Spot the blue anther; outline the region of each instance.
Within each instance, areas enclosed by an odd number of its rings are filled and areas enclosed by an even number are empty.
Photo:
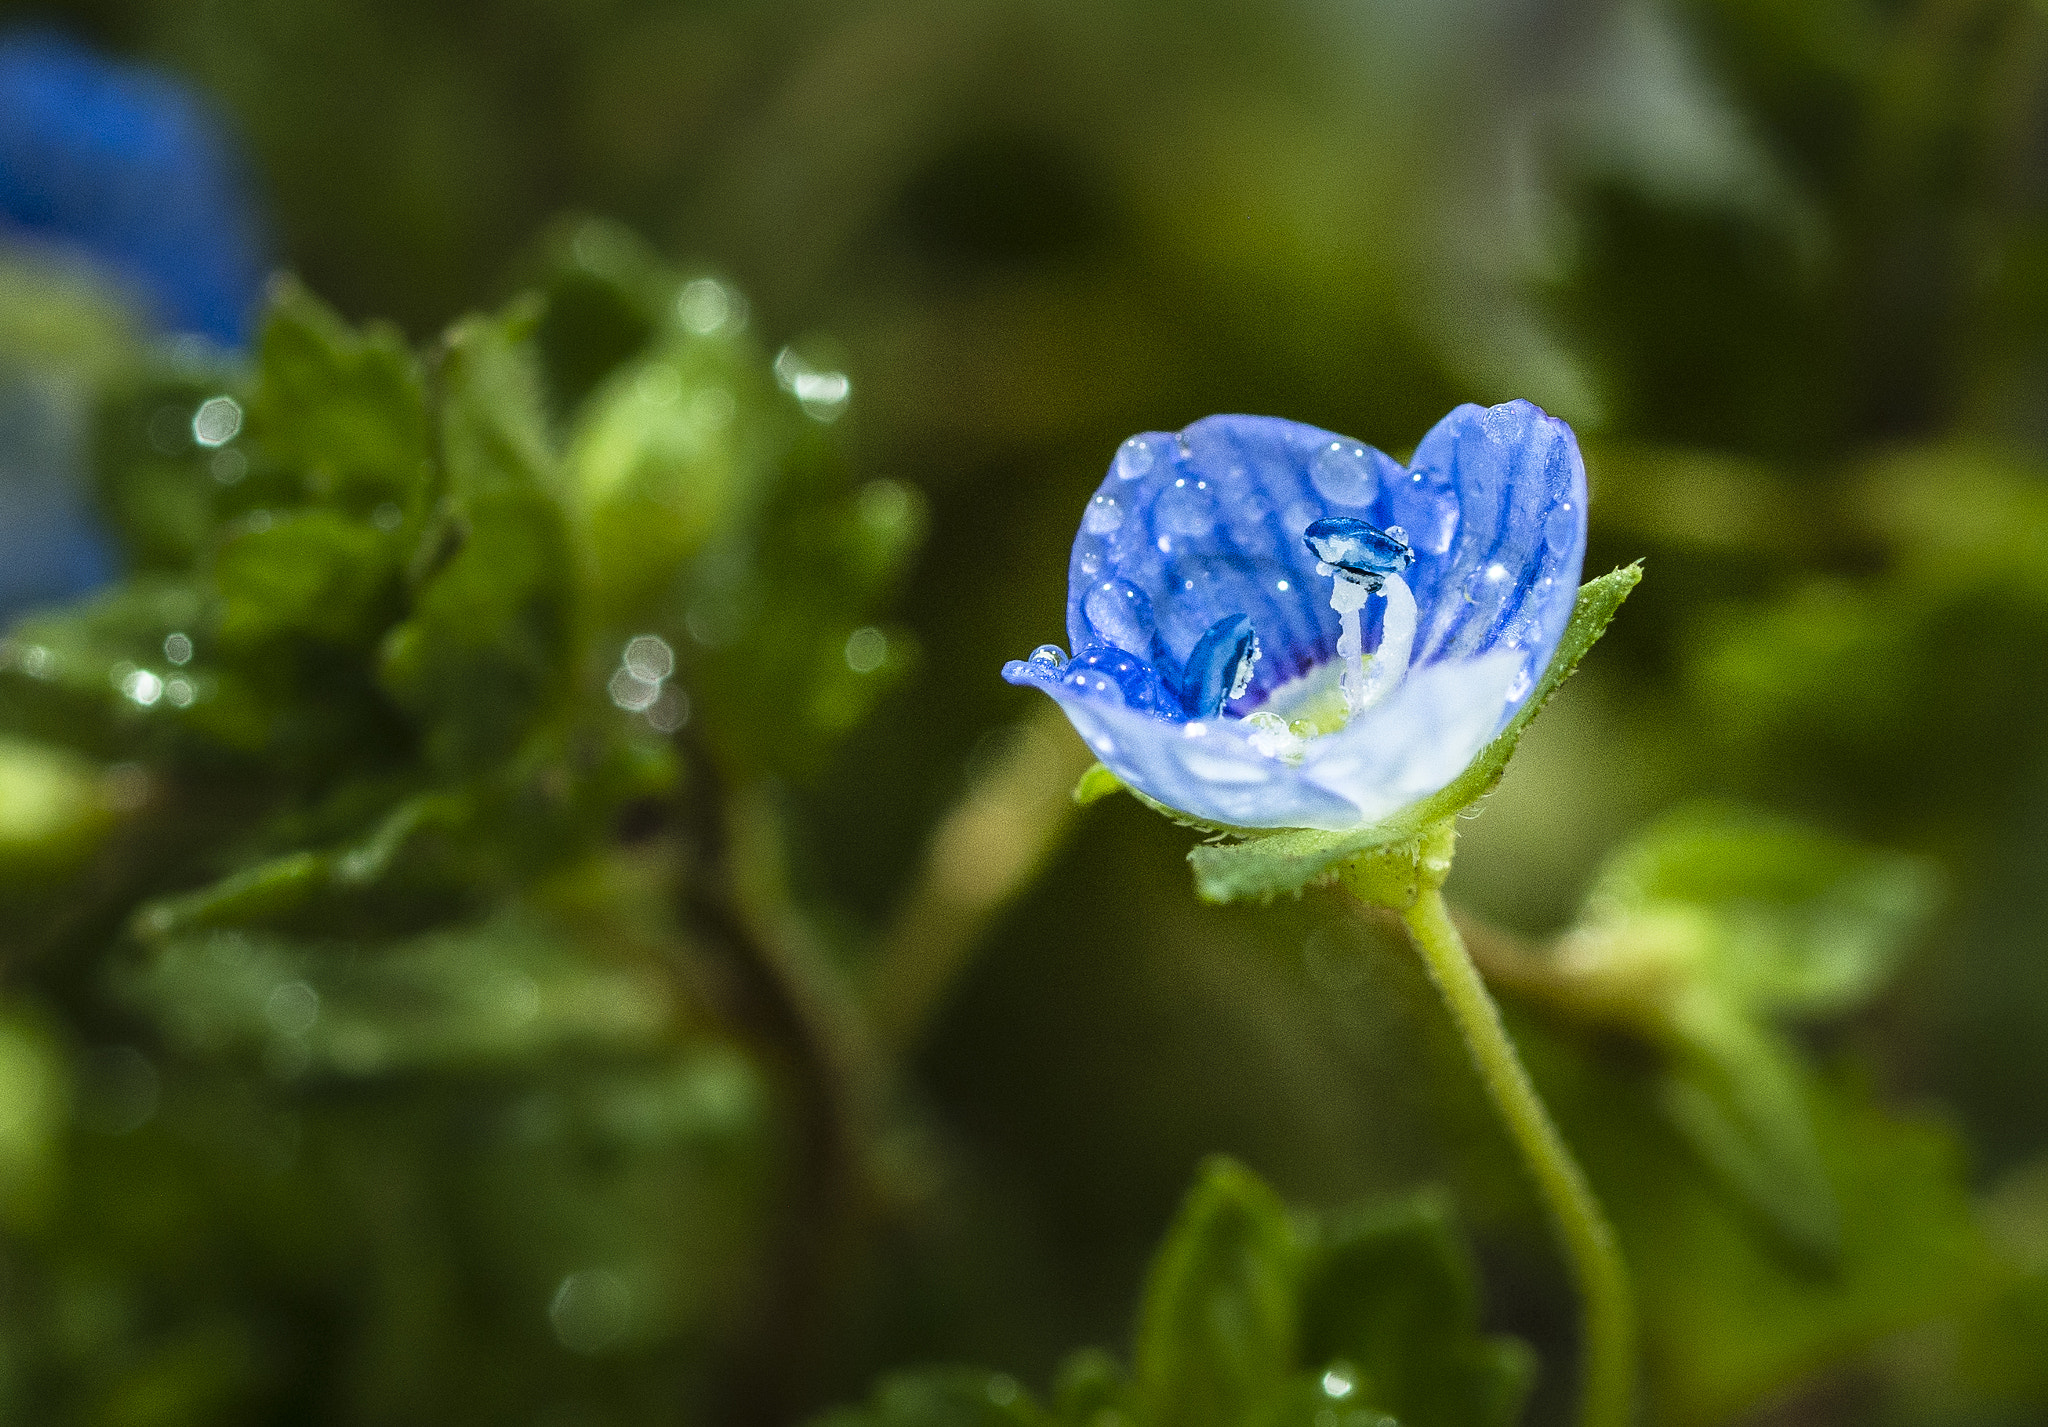
[[[1414,552],[1406,541],[1360,519],[1334,515],[1317,520],[1304,530],[1304,543],[1316,558],[1377,591],[1387,576],[1399,574],[1414,562]]]
[[[1260,653],[1250,617],[1240,614],[1220,618],[1199,639],[1185,664],[1181,703],[1191,718],[1215,718],[1229,699],[1240,697],[1249,685],[1253,666]]]

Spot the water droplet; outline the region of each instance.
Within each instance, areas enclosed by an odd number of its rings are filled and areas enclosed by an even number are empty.
[[[1123,524],[1125,511],[1114,497],[1098,493],[1093,499],[1083,517],[1083,529],[1088,533],[1099,535],[1110,535]]]
[[[1311,463],[1311,482],[1319,495],[1333,504],[1357,507],[1369,506],[1378,494],[1378,481],[1371,453],[1363,446],[1350,442],[1332,442],[1316,454]]]
[[[151,671],[137,669],[127,674],[120,684],[121,691],[132,701],[143,708],[153,706],[162,695],[164,686],[162,680]]]
[[[1349,1396],[1356,1389],[1356,1378],[1348,1364],[1338,1364],[1333,1366],[1322,1375],[1320,1382],[1323,1393],[1333,1399],[1341,1399]]]
[[[1465,599],[1476,604],[1495,604],[1508,587],[1510,573],[1505,565],[1499,562],[1493,562],[1472,572],[1463,584]]]
[[[201,403],[194,414],[191,425],[193,439],[203,447],[216,448],[224,445],[239,433],[243,422],[242,408],[233,398],[226,396],[215,396]]]
[[[1105,559],[1105,552],[1101,540],[1085,535],[1077,539],[1074,549],[1074,563],[1082,575],[1091,577],[1102,572]]]
[[[623,665],[614,672],[607,686],[609,696],[616,707],[628,712],[644,711],[653,704],[660,694],[661,686],[659,681],[642,677],[630,668]]]
[[[674,653],[664,639],[652,634],[634,636],[624,646],[622,662],[627,669],[643,680],[658,682],[672,676],[675,666]]]
[[[857,673],[866,674],[881,668],[887,660],[889,643],[886,634],[877,627],[864,627],[854,631],[847,640],[844,655],[848,667]]]
[[[193,656],[193,646],[190,637],[182,632],[173,632],[164,639],[163,648],[165,658],[174,666],[184,666]]]
[[[1487,439],[1496,443],[1510,443],[1520,432],[1523,425],[1511,402],[1489,408],[1481,418],[1482,428]]]
[[[1529,666],[1525,664],[1517,673],[1508,686],[1506,692],[1507,699],[1512,702],[1519,701],[1529,693],[1533,685],[1533,677]]]
[[[1067,662],[1067,655],[1061,647],[1055,644],[1045,644],[1034,649],[1029,656],[1029,661],[1032,665],[1057,670],[1064,668]]]
[[[189,707],[195,699],[196,691],[192,683],[183,677],[173,677],[165,683],[164,697],[175,707],[181,709]]]
[[[1545,539],[1551,549],[1561,554],[1568,553],[1580,539],[1579,515],[1572,503],[1568,501],[1562,503],[1550,513],[1545,526]]]
[[[625,1336],[633,1317],[633,1297],[622,1277],[605,1269],[592,1269],[570,1274],[561,1281],[547,1312],[558,1341],[571,1351],[587,1355],[600,1353],[614,1346]]]
[[[1086,617],[1103,640],[1129,652],[1141,652],[1149,648],[1154,628],[1154,618],[1151,602],[1144,592],[1128,581],[1118,579],[1100,582],[1091,588],[1084,600],[1083,609]]]
[[[737,296],[714,279],[698,278],[684,284],[675,301],[676,316],[688,331],[700,336],[712,336],[736,316]]]
[[[1149,444],[1140,438],[1132,437],[1121,445],[1113,462],[1113,472],[1120,480],[1131,481],[1140,479],[1150,472],[1154,464],[1154,454]]]
[[[296,1037],[304,1035],[312,1029],[319,1017],[321,999],[314,987],[302,980],[293,980],[276,986],[265,1003],[264,1016],[274,1030],[283,1035]]]

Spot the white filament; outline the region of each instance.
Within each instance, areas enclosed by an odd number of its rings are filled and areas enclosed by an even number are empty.
[[[1338,573],[1333,582],[1331,605],[1341,618],[1337,653],[1345,662],[1340,683],[1348,710],[1355,716],[1386,696],[1405,678],[1411,659],[1417,622],[1417,607],[1411,590],[1398,575],[1385,576],[1381,591],[1387,603],[1381,641],[1368,671],[1364,657],[1361,612],[1373,592],[1362,582]]]

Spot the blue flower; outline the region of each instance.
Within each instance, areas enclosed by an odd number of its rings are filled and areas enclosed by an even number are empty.
[[[1584,464],[1569,426],[1520,400],[1489,409],[1461,405],[1425,436],[1408,468],[1365,445],[1313,427],[1265,416],[1211,416],[1177,433],[1149,433],[1124,442],[1085,513],[1071,556],[1067,621],[1074,657],[1049,644],[1003,669],[1009,682],[1039,686],[1059,702],[1084,740],[1127,786],[1198,820],[1238,827],[1348,829],[1377,821],[1449,784],[1506,724],[1544,673],[1573,608],[1586,544]]]
[[[229,348],[243,343],[261,299],[266,249],[238,154],[214,116],[180,84],[146,69],[117,64],[57,35],[32,30],[0,35],[0,263],[18,254],[31,259],[12,275],[13,300],[35,302],[36,282],[66,284],[81,269],[95,288],[111,288],[160,331],[201,336]],[[0,621],[29,606],[86,593],[113,576],[116,561],[108,540],[86,508],[89,396],[83,376],[41,351],[0,350]]]
[[[30,30],[0,37],[0,240],[38,247],[87,262],[141,295],[164,330],[201,334],[229,347],[242,344],[257,308],[266,267],[265,244],[238,155],[216,118],[185,88],[148,69],[111,63],[72,41]]]

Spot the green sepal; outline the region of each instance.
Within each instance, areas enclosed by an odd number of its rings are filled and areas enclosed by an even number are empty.
[[[1350,830],[1291,829],[1277,832],[1212,827],[1245,839],[1235,843],[1198,846],[1189,852],[1199,894],[1207,901],[1224,902],[1252,898],[1267,901],[1283,893],[1295,893],[1335,875],[1344,863],[1370,850],[1412,841],[1491,791],[1500,780],[1520,738],[1541,709],[1596,642],[1642,575],[1639,562],[1582,585],[1572,614],[1540,682],[1511,721],[1460,775],[1438,792],[1378,822]]]
[[[1089,806],[1125,789],[1125,785],[1104,763],[1097,761],[1084,771],[1073,790],[1073,801],[1080,806]]]

